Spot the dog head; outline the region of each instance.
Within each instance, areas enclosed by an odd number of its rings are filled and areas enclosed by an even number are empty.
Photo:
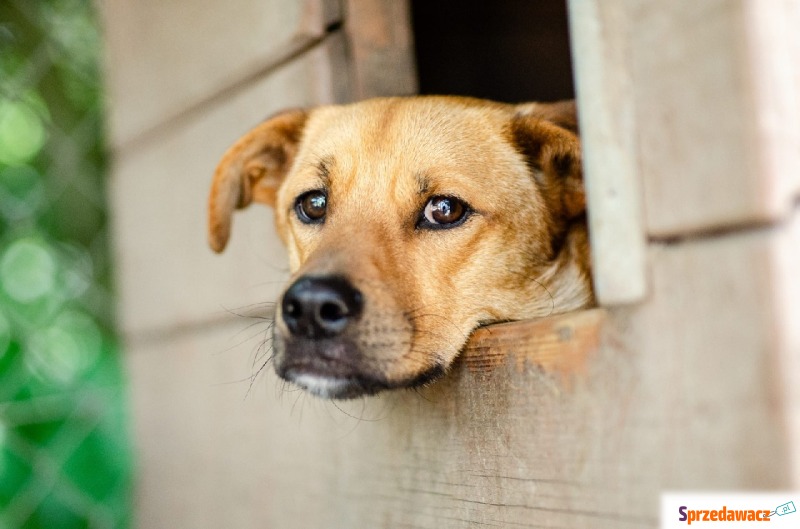
[[[584,217],[585,203],[574,105],[570,103],[509,105],[455,97],[378,98],[350,105],[286,111],[255,127],[226,152],[215,173],[209,201],[209,240],[214,251],[222,251],[229,237],[233,210],[257,201],[273,207],[278,233],[288,249],[292,279],[277,305],[274,335],[275,368],[280,376],[322,397],[349,398],[397,387],[411,387],[434,380],[448,369],[476,327],[487,323],[542,316],[592,304],[588,246]]]

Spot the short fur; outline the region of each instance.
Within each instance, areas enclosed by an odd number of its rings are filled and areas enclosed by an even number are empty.
[[[229,149],[216,170],[209,200],[209,238],[212,249],[222,252],[229,237],[232,211],[256,201],[273,207],[279,235],[287,247],[293,278],[335,276],[347,278],[365,296],[363,315],[338,339],[300,344],[287,329],[278,303],[274,335],[275,363],[278,374],[323,397],[345,398],[429,382],[446,371],[478,326],[494,322],[545,316],[593,305],[580,152],[575,106],[571,102],[511,105],[458,97],[379,98],[354,104],[282,112],[256,127]],[[456,196],[470,205],[474,212],[462,225],[449,229],[430,230],[417,227],[417,220],[429,197],[438,195]],[[328,211],[323,225],[301,223],[294,212],[297,196],[319,188],[328,194]],[[335,368],[307,373],[293,368],[293,358],[316,355],[334,359]]]

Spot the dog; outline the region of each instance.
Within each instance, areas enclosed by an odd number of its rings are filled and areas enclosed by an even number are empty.
[[[276,305],[273,338],[274,366],[279,376],[321,398],[351,399],[389,389],[422,386],[444,375],[477,327],[491,323],[546,316],[587,307],[594,303],[576,108],[573,102],[508,104],[451,96],[419,96],[406,98],[378,98],[351,104],[287,110],[266,120],[239,139],[223,156],[213,177],[208,206],[210,247],[220,253],[229,239],[233,211],[258,201],[274,208],[276,230],[288,250],[292,278]]]

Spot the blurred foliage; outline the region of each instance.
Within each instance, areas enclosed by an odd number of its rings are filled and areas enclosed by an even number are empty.
[[[1,0],[0,5],[0,528],[114,528],[130,526],[131,462],[120,360],[114,336],[104,184],[106,159],[104,151],[100,67],[101,39],[90,0]]]

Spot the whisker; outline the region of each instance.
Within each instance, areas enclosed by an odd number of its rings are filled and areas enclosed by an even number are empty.
[[[273,358],[271,355],[259,368],[256,372],[249,377],[250,383],[247,391],[244,398],[247,398],[252,390],[256,381],[258,377],[266,367],[266,366],[270,364]]]
[[[216,355],[220,355],[228,353],[240,347],[246,343],[252,340],[262,333],[260,330],[259,331],[241,340],[222,350],[215,353]],[[233,338],[235,338],[255,325],[251,325],[251,326],[236,333]],[[264,323],[260,322],[259,325]]]
[[[290,413],[291,416],[294,416],[295,410],[299,402],[304,401],[304,397],[306,396],[306,392],[300,391],[297,395],[291,408]],[[300,412],[300,416],[297,420],[302,420],[302,410],[303,406],[301,404]]]
[[[273,313],[277,303],[273,301],[267,302],[258,302],[241,306],[236,308],[231,308],[221,305],[220,308],[224,311],[230,314],[238,317],[247,318],[258,317],[250,314],[243,314],[239,311],[247,310],[255,308],[263,308]]]
[[[424,395],[420,391],[422,388],[418,386],[414,386],[416,387],[408,388],[410,389],[420,398],[424,400],[429,403],[433,403],[433,401]]]

